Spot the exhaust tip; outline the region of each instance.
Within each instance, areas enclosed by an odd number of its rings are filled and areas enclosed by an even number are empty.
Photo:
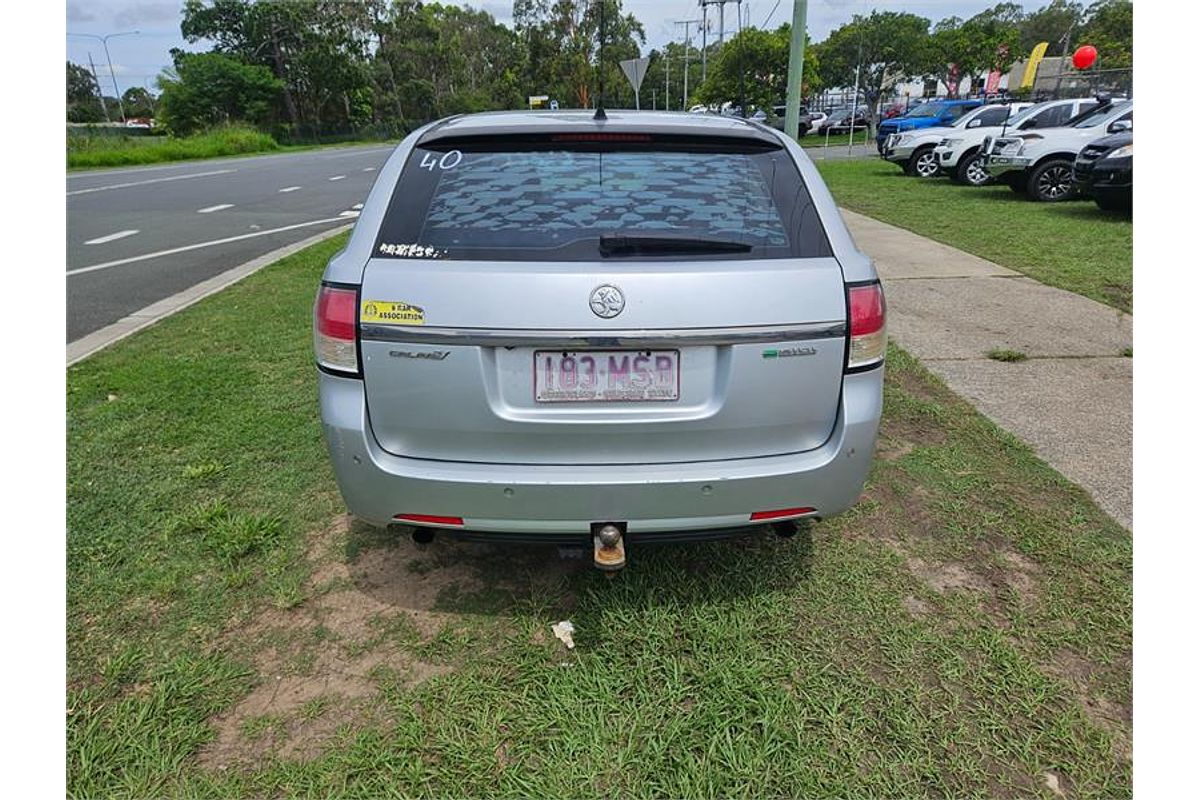
[[[411,536],[414,543],[421,544],[429,544],[435,539],[436,533],[432,528],[422,527],[416,527],[412,529]]]

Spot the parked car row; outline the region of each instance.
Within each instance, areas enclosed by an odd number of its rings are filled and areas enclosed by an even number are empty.
[[[944,175],[959,183],[976,186],[999,182],[1040,202],[1054,202],[1089,196],[1103,209],[1131,209],[1132,185],[1132,100],[1101,97],[1057,100],[1034,104],[1018,103],[983,105],[978,101],[946,101],[924,104],[918,111],[881,123],[878,141],[881,157],[901,167],[907,174],[923,178]],[[957,120],[944,124],[956,112]]]

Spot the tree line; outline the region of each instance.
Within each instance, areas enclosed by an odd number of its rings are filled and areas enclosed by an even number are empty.
[[[457,113],[525,107],[529,95],[547,95],[564,108],[594,108],[602,85],[609,107],[633,107],[633,93],[618,65],[621,60],[642,55],[646,41],[644,25],[617,0],[513,0],[513,26],[502,25],[487,11],[416,0],[185,0],[180,31],[188,43],[211,42],[209,52],[172,51],[173,67],[158,78],[158,98],[139,87],[125,92],[126,116],[155,116],[170,132],[184,135],[225,123],[244,122],[289,140],[368,131],[395,137],[429,120]],[[955,16],[935,22],[912,13],[875,11],[854,18],[805,50],[804,95],[855,84],[855,70],[867,97],[880,97],[898,79],[939,79],[953,90],[960,78],[1006,70],[1040,41],[1049,41],[1051,57],[1085,41],[1099,48],[1105,68],[1132,66],[1132,5],[1130,0],[1099,0],[1088,5],[1070,0],[1055,0],[1028,14],[1015,2],[1002,2],[966,20]],[[642,89],[642,107],[675,108],[732,101],[766,108],[784,101],[791,30],[787,22],[770,31],[749,27],[702,52],[698,42],[674,42],[648,53],[651,61]],[[67,62],[68,120],[88,122],[104,119],[99,88],[90,70]],[[117,119],[115,98],[106,98],[110,118]],[[683,96],[684,62],[689,70],[688,97]]]

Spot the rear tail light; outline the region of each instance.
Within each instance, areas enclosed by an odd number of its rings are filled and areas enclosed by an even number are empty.
[[[357,338],[357,289],[322,285],[317,297],[314,315],[314,347],[317,363],[323,368],[358,375]]]
[[[847,364],[847,370],[861,370],[876,366],[883,361],[886,349],[885,310],[885,302],[881,285],[877,282],[869,284],[849,287],[850,336],[849,353]]]

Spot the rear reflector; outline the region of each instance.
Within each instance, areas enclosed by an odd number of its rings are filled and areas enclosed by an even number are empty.
[[[850,334],[850,345],[847,369],[871,367],[883,361],[886,350],[886,332],[885,327],[886,307],[881,285],[877,283],[867,285],[850,287],[849,292]]]
[[[396,514],[393,519],[404,521],[434,525],[448,525],[461,526],[465,523],[462,518],[458,517],[418,514]]]
[[[815,509],[810,507],[799,507],[797,508],[792,508],[755,512],[750,515],[750,521],[756,521],[769,520],[802,515],[815,512]]]
[[[357,374],[358,364],[356,343],[357,327],[357,290],[322,285],[318,294],[314,314],[314,348],[318,364],[328,369]]]

